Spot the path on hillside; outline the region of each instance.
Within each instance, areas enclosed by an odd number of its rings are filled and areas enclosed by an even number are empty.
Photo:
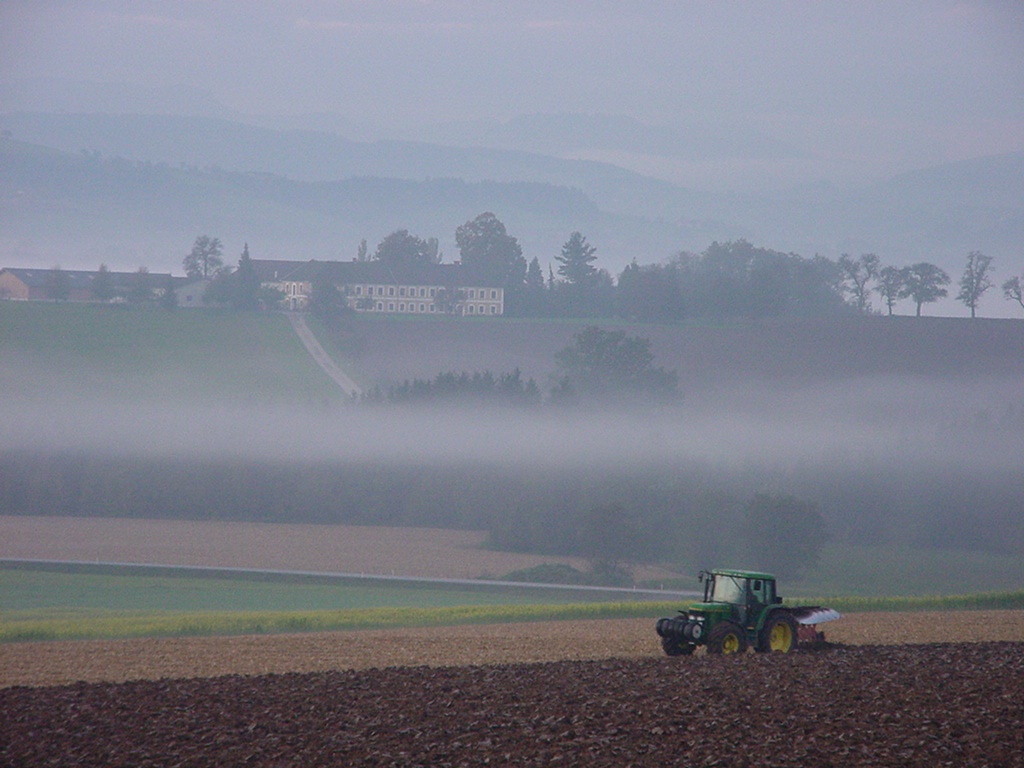
[[[309,327],[303,314],[294,312],[285,313],[298,336],[309,353],[323,370],[350,396],[361,394],[362,390],[332,359],[316,338]]]

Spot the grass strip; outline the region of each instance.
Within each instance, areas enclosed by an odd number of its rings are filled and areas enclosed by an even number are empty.
[[[44,617],[33,616],[34,611],[24,611],[0,619],[0,643],[57,640],[259,634],[372,629],[559,620],[653,617],[667,609],[667,604],[626,602],[622,603],[590,603],[547,605],[495,605],[422,608],[370,608],[335,611],[185,612],[180,613],[158,612],[128,613],[91,611],[77,615],[72,611],[56,617],[49,610]]]
[[[264,634],[375,629],[543,621],[632,618],[653,618],[673,614],[688,603],[672,602],[627,602],[509,605],[480,605],[422,608],[373,608],[309,611],[251,611],[168,612],[64,611],[55,616],[52,610],[7,613],[0,621],[0,643],[62,640]],[[1024,609],[1024,590],[966,595],[891,598],[855,597],[794,599],[789,604],[821,604],[847,613],[889,611],[1007,610]]]

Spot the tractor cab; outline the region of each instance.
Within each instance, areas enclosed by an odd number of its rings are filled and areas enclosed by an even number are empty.
[[[697,578],[704,583],[703,603],[690,605],[690,612],[698,614],[713,614],[721,618],[728,618],[751,631],[756,630],[758,622],[767,606],[779,604],[783,601],[776,593],[776,581],[773,575],[759,572],[723,569],[717,569],[710,571],[701,571]]]

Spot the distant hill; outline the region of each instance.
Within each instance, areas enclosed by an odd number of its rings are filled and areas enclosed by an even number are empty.
[[[979,250],[995,257],[999,279],[1019,271],[1019,243],[1024,241],[1024,153],[982,158],[904,174],[882,183],[850,190],[818,184],[775,193],[725,194],[689,189],[605,163],[566,159],[520,149],[388,141],[353,141],[328,132],[268,129],[222,119],[142,115],[9,113],[0,115],[4,176],[17,164],[20,182],[0,177],[1,246],[10,262],[32,258],[36,265],[94,266],[103,258],[127,269],[144,262],[155,270],[175,267],[195,236],[204,232],[219,237],[233,250],[246,240],[259,256],[289,258],[350,258],[363,238],[372,246],[397,227],[439,239],[449,259],[455,258],[454,228],[484,211],[493,211],[522,243],[527,256],[549,265],[572,230],[581,230],[598,249],[599,264],[616,274],[634,258],[643,263],[660,262],[678,250],[702,251],[711,241],[744,238],[763,246],[804,255],[876,252],[887,262],[903,265],[926,258],[958,274],[968,251]],[[595,125],[548,116],[517,122],[502,133],[466,132],[463,138],[563,152],[577,130],[590,145],[615,148],[630,137],[629,121]],[[637,135],[638,150],[669,152],[673,134]],[[25,143],[63,150],[63,159],[23,150]],[[27,206],[25,185],[38,173],[40,197]],[[72,179],[91,173],[82,183],[61,185],[62,173]],[[788,150],[767,145],[752,149],[764,155]],[[726,151],[708,138],[707,152]]]
[[[537,182],[470,182],[454,178],[403,179],[375,177],[351,177],[335,181],[302,181],[270,174],[175,166],[165,163],[113,158],[87,153],[72,154],[10,139],[0,140],[0,218],[5,222],[0,238],[5,264],[94,268],[100,263],[130,269],[142,264],[154,269],[177,269],[197,234],[210,234],[224,241],[230,263],[246,241],[257,258],[313,259],[353,259],[361,239],[367,239],[371,251],[387,233],[403,227],[422,237],[438,237],[448,261],[459,258],[454,243],[455,228],[485,211],[495,211],[522,244],[529,259],[536,255],[547,265],[574,229],[585,231],[604,253],[629,253],[647,262],[667,257],[683,234],[677,227],[606,213],[578,189]]]

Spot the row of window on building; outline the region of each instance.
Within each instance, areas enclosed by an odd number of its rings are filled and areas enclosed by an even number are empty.
[[[366,286],[366,296],[385,296],[392,297],[396,296],[396,290],[398,297],[423,298],[435,298],[438,289],[433,287],[411,287],[407,288],[403,286]],[[484,301],[488,298],[492,300],[498,300],[498,291],[494,289],[481,289],[468,288],[466,292],[466,298],[470,300],[480,299]],[[363,285],[356,285],[353,289],[353,296],[363,296]]]
[[[385,302],[377,301],[374,307],[375,311],[425,313],[436,313],[438,309],[435,303],[422,303],[388,302],[385,306]],[[461,313],[471,315],[476,314],[483,315],[487,314],[498,315],[498,305],[482,305],[466,304],[462,306]]]

